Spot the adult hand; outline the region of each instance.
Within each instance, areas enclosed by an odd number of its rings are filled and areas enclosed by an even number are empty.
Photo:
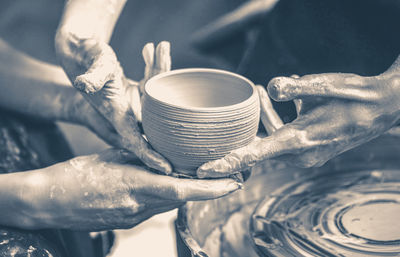
[[[222,177],[250,167],[261,161],[273,158],[287,161],[292,164],[302,167],[320,166],[333,157],[343,152],[375,138],[389,129],[397,123],[400,117],[400,80],[396,72],[387,72],[378,76],[370,77],[365,77],[352,74],[330,73],[304,76],[300,78],[278,77],[270,81],[268,85],[268,93],[275,101],[284,101],[295,100],[298,113],[297,119],[290,123],[283,126],[265,138],[257,140],[245,147],[234,151],[222,159],[207,163],[200,167],[197,172],[200,177]]]
[[[56,38],[56,45],[57,53],[63,67],[69,78],[73,83],[74,87],[81,91],[84,97],[98,113],[95,114],[101,114],[107,122],[103,123],[101,118],[88,117],[89,114],[94,114],[93,110],[88,111],[87,105],[82,103],[78,106],[85,107],[81,109],[73,109],[81,116],[86,116],[87,126],[96,132],[108,142],[113,142],[115,146],[122,147],[133,152],[148,166],[166,173],[170,173],[172,169],[170,165],[165,158],[153,150],[141,134],[135,117],[132,108],[132,102],[135,91],[138,84],[126,78],[114,52],[108,44],[92,39],[81,39],[75,38],[70,33],[66,36],[60,31]],[[154,75],[166,71],[170,69],[170,58],[169,51],[170,47],[168,42],[162,42],[157,46],[156,55],[150,56],[151,62],[146,61],[146,74],[150,74]],[[145,47],[146,48],[151,48],[152,44]],[[146,55],[145,60],[150,59]],[[64,39],[68,36],[68,40]],[[150,77],[146,76],[146,80]],[[107,136],[108,132],[112,132]]]
[[[140,166],[131,164],[137,160],[133,154],[124,150],[109,149],[99,154],[83,156],[39,170],[28,172],[23,176],[25,186],[21,198],[27,203],[24,207],[29,206],[21,213],[28,216],[20,219],[24,222],[18,226],[34,229],[43,228],[61,228],[77,230],[104,230],[122,228],[130,228],[156,214],[176,208],[188,201],[203,200],[218,198],[236,190],[241,186],[232,179],[199,180],[191,179],[181,179],[153,173]]]

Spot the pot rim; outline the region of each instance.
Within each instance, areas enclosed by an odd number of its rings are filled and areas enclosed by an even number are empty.
[[[253,104],[258,97],[258,93],[253,82],[245,77],[236,73],[220,69],[204,68],[186,68],[182,69],[178,69],[162,73],[155,76],[149,79],[145,84],[144,89],[144,95],[159,104],[164,105],[182,110],[186,112],[222,112],[226,111],[237,110]],[[252,91],[249,97],[243,101],[230,105],[215,107],[187,107],[175,104],[162,101],[149,94],[148,88],[151,84],[160,79],[166,77],[179,74],[187,74],[190,73],[206,73],[226,75],[240,80],[244,82],[250,87]]]

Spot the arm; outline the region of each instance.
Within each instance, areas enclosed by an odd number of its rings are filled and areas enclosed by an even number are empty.
[[[55,49],[60,61],[71,81],[74,82],[75,78],[86,71],[81,62],[84,62],[86,51],[82,50],[84,40],[91,39],[97,42],[108,43],[117,20],[125,4],[126,0],[66,0],[64,11],[55,38]]]
[[[44,118],[74,122],[78,122],[74,117],[70,117],[67,111],[67,107],[68,99],[74,99],[77,94],[73,88],[68,86],[69,82],[62,69],[53,65],[41,62],[30,57],[16,50],[0,39],[0,87],[1,91],[0,98],[0,105],[5,108],[37,116]]]
[[[301,77],[276,77],[268,83],[268,93],[275,101],[295,101],[298,117],[292,122],[281,127],[269,136],[255,142],[244,148],[236,150],[222,159],[205,164],[197,170],[199,177],[216,177],[228,175],[267,159],[276,159],[286,161],[301,167],[321,166],[327,161],[341,153],[374,139],[396,125],[400,119],[400,55],[392,66],[386,71],[380,75],[367,77],[354,74],[338,73],[331,73],[308,75]]]
[[[126,164],[138,161],[130,153],[119,150],[111,149],[99,154],[78,157],[46,168],[17,173],[0,174],[0,224],[25,229],[63,228],[67,229],[92,231],[132,227],[156,214],[173,209],[183,204],[187,201],[211,199],[221,197],[239,188],[239,184],[232,179],[206,180],[181,179],[155,174],[146,170],[142,166]]]
[[[36,60],[27,55],[16,50],[0,39],[0,107],[26,114],[35,116],[51,120],[59,120],[73,123],[85,126],[90,129],[100,137],[111,145],[118,146],[122,146],[121,138],[115,131],[109,122],[92,107],[77,90],[72,87],[62,68]]]
[[[61,40],[72,40],[69,36],[81,39],[90,38],[107,43],[108,43],[117,20],[127,0],[67,0],[62,18],[59,25],[57,37],[61,37],[65,36],[67,38],[58,38]]]

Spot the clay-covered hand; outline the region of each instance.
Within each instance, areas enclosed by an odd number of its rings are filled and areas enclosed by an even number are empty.
[[[77,230],[104,230],[122,228],[130,228],[156,214],[176,208],[188,201],[203,200],[218,198],[230,193],[240,188],[239,184],[231,179],[196,180],[192,179],[181,179],[169,176],[159,175],[149,171],[142,166],[134,165],[138,160],[133,154],[124,150],[110,149],[98,154],[78,157],[40,170],[30,171],[23,176],[25,186],[21,197],[25,203],[21,212],[15,215],[22,215],[19,226],[32,229],[51,228],[61,228]]]
[[[57,36],[56,45],[57,53],[63,67],[74,86],[81,91],[84,97],[99,114],[101,114],[108,123],[102,125],[99,118],[88,117],[86,120],[88,124],[89,128],[100,134],[101,138],[108,137],[104,131],[108,131],[107,126],[112,127],[120,138],[114,141],[112,137],[107,140],[108,142],[113,141],[115,146],[122,147],[133,152],[149,167],[168,173],[172,171],[170,164],[161,155],[154,151],[143,137],[140,132],[132,107],[133,96],[137,95],[137,90],[138,84],[126,78],[114,52],[108,44],[92,39],[76,39],[69,35],[69,40],[62,39],[62,36]],[[146,61],[146,74],[155,74],[169,70],[171,62],[169,52],[170,47],[168,42],[162,42],[157,46],[156,55],[151,56],[151,65]],[[86,112],[86,108],[80,109],[74,108],[79,112]],[[105,126],[99,129],[98,126]],[[146,60],[150,57],[145,57]]]
[[[298,116],[294,121],[279,128],[268,137],[257,140],[245,147],[234,151],[222,159],[207,163],[198,169],[198,177],[222,177],[250,167],[261,161],[271,158],[285,160],[290,164],[294,164],[300,167],[320,166],[333,157],[343,152],[368,141],[380,135],[395,125],[400,117],[400,80],[396,72],[386,72],[378,76],[366,77],[353,74],[332,73],[312,75],[308,75],[301,77],[276,77],[268,83],[268,93],[275,101],[284,101],[295,100]]]

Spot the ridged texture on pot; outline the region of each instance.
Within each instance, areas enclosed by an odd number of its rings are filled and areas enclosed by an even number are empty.
[[[259,117],[259,102],[257,92],[252,82],[236,74],[224,71],[208,69],[183,69],[161,74],[153,78],[146,84],[143,102],[143,126],[146,136],[153,148],[167,158],[173,165],[176,170],[188,174],[195,174],[195,170],[203,163],[223,157],[233,150],[248,145],[254,138],[258,129]]]

